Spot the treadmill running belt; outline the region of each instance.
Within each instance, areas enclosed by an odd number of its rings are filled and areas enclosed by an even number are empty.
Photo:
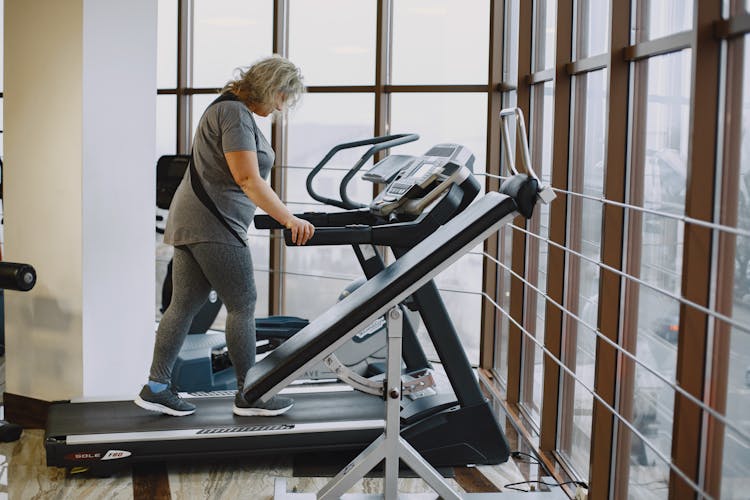
[[[324,393],[299,393],[289,394],[295,401],[295,410],[276,417],[239,417],[232,413],[233,398],[219,397],[189,398],[197,407],[196,414],[184,417],[176,418],[145,411],[129,401],[117,401],[59,404],[50,406],[48,436],[65,436],[88,435],[100,435],[127,431],[131,434],[142,433],[146,438],[149,433],[178,430],[204,430],[209,428],[247,427],[272,424],[296,425],[324,420],[330,422],[384,418],[384,410],[381,398],[352,391]]]

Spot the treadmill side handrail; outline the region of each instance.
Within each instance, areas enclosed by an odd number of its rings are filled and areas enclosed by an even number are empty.
[[[381,136],[363,140],[340,144],[332,148],[325,156],[311,171],[308,175],[306,182],[307,191],[313,199],[322,203],[345,209],[363,208],[364,205],[351,201],[346,195],[347,184],[351,179],[374,154],[381,150],[405,143],[415,141],[420,138],[418,134],[394,134],[396,135]],[[325,197],[317,193],[313,187],[313,180],[324,166],[341,150],[363,146],[365,145],[373,145],[350,170],[342,181],[340,188],[341,200],[337,200]]]
[[[539,187],[537,191],[537,196],[544,204],[548,204],[557,197],[551,187],[542,183],[532,166],[530,151],[523,112],[519,107],[502,109],[500,113],[501,127],[505,156],[509,169],[517,176],[519,173],[515,165],[511,151],[510,137],[508,120],[510,116],[515,116],[517,123],[516,131],[517,137],[521,144],[521,158],[523,165],[529,176],[537,182]]]

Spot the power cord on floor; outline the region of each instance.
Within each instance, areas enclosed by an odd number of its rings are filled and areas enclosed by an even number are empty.
[[[585,489],[588,490],[588,486],[585,482],[581,481],[566,481],[558,483],[549,483],[544,481],[538,480],[529,480],[527,481],[523,481],[512,483],[505,484],[503,487],[512,490],[524,492],[529,491],[516,487],[516,486],[528,484],[536,484],[543,485],[551,487],[560,487],[565,485],[572,484]]]
[[[530,454],[519,451],[514,451],[509,455],[513,458],[520,462],[529,464],[534,465],[541,465],[538,459],[534,456]],[[528,457],[528,459],[524,459],[524,457]]]

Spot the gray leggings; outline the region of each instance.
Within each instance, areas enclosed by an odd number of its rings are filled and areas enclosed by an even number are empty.
[[[209,242],[175,247],[173,261],[173,293],[171,301],[158,326],[149,379],[156,382],[169,383],[173,367],[193,319],[205,302],[211,289],[215,290],[227,309],[226,330],[227,348],[241,388],[248,369],[254,365],[256,349],[255,312],[257,293],[251,256],[249,248]]]

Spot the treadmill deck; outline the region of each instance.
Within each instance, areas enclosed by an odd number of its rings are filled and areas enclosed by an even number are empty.
[[[295,406],[285,414],[273,417],[240,417],[232,413],[233,397],[193,397],[189,400],[197,406],[196,412],[190,416],[174,417],[147,411],[128,401],[54,403],[50,407],[45,442],[47,465],[65,467],[81,466],[99,470],[108,470],[128,463],[179,458],[227,457],[287,453],[325,449],[361,449],[383,432],[385,411],[382,399],[354,391],[340,392],[292,393],[286,394],[295,400]]]

